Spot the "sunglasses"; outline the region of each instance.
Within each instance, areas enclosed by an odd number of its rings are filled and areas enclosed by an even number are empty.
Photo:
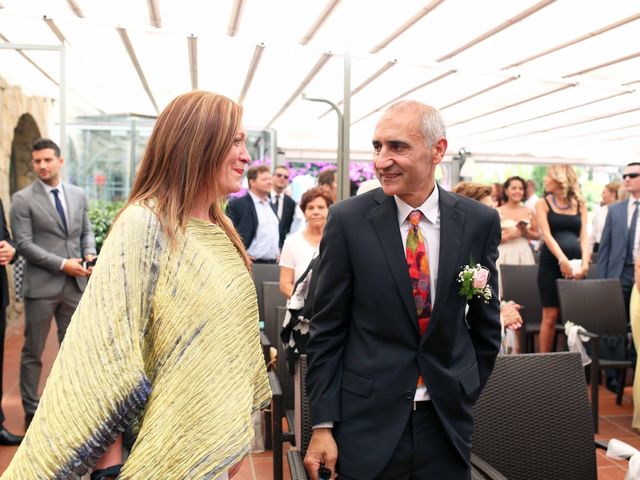
[[[640,173],[637,173],[633,172],[635,173],[627,173],[622,175],[623,180],[627,178],[634,179],[640,176]]]
[[[276,173],[273,175],[280,178],[289,179],[289,175],[280,173]],[[638,175],[637,173],[636,175]]]

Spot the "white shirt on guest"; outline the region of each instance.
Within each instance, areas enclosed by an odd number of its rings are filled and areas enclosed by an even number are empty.
[[[440,236],[440,224],[439,193],[438,188],[436,185],[433,191],[423,204],[416,208],[412,207],[395,195],[394,198],[396,202],[399,227],[403,242],[405,246],[411,225],[407,217],[413,210],[417,210],[421,211],[423,215],[418,225],[420,231],[425,242],[429,262],[430,284],[430,297],[431,305],[434,306],[437,283],[439,262]],[[430,399],[426,386],[423,385],[416,389],[414,401],[422,401]]]
[[[593,219],[591,235],[589,236],[589,240],[590,250],[594,250],[593,249],[595,243],[600,243],[601,238],[608,211],[608,206],[603,204],[596,212]]]
[[[274,212],[268,197],[263,200],[249,190],[249,194],[253,201],[257,214],[258,224],[255,236],[247,250],[248,255],[256,259],[273,260],[277,259],[279,252],[279,222],[278,218]]]
[[[294,284],[305,271],[316,253],[318,248],[308,242],[304,236],[303,230],[287,236],[282,249],[279,266],[294,269]]]

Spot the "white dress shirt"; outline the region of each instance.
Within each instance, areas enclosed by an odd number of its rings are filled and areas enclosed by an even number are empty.
[[[279,253],[279,222],[278,218],[274,212],[268,197],[263,200],[249,190],[257,214],[258,224],[255,236],[247,250],[248,255],[256,259],[271,260],[277,260]]]
[[[628,230],[631,226],[631,221],[635,207],[634,202],[640,199],[640,198],[635,198],[631,195],[628,199],[627,224]],[[638,249],[640,237],[640,226],[636,224],[635,237],[633,243],[633,248],[632,252],[635,260],[636,253]],[[640,210],[638,216],[640,217]],[[640,204],[638,208],[640,209]]]
[[[53,193],[50,193],[55,189],[59,190],[58,197],[62,206],[65,216],[67,222],[67,226],[69,226],[69,217],[63,187],[63,183],[61,182],[55,187],[48,184],[39,179],[38,180],[41,184],[45,190],[50,201],[57,213],[57,209],[55,203],[55,197]],[[62,271],[66,262],[66,259],[63,259],[59,268],[60,271]]]
[[[394,198],[396,202],[399,226],[404,246],[405,245],[411,225],[408,219],[408,215],[414,210],[420,210],[423,215],[418,225],[424,239],[428,257],[430,278],[431,282],[430,287],[430,297],[431,305],[434,306],[437,283],[439,260],[440,238],[440,224],[439,193],[437,185],[431,194],[423,204],[416,208],[412,207],[395,195]],[[430,399],[426,386],[423,384],[416,390],[414,401],[422,401]],[[406,257],[406,247],[404,251]]]
[[[273,190],[271,192],[271,201],[274,206],[276,203],[276,198],[278,198],[278,207],[276,212],[278,219],[282,219],[283,210],[284,198],[285,193],[284,192],[280,193],[278,193]]]

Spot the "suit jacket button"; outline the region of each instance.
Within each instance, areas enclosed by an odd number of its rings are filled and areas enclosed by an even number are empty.
[[[413,400],[415,396],[414,392],[410,391],[406,391],[405,394],[405,398],[408,400]]]

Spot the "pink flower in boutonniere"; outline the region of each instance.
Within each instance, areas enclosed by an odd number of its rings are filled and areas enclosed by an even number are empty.
[[[482,267],[474,272],[473,277],[473,288],[479,289],[483,289],[487,284],[489,273],[488,269]]]
[[[489,270],[479,264],[473,264],[472,260],[469,265],[464,266],[458,276],[458,281],[461,285],[459,292],[459,295],[466,299],[468,301],[475,297],[480,298],[487,304],[492,297],[492,292],[490,287],[488,284]]]

